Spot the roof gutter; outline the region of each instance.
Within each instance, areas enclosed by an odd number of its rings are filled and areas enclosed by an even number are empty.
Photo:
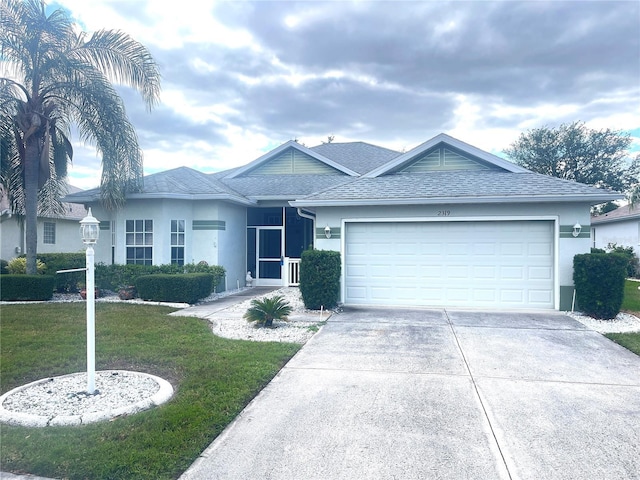
[[[394,205],[427,205],[448,203],[453,204],[480,203],[541,203],[564,202],[574,202],[589,203],[593,205],[612,200],[623,199],[624,195],[608,194],[601,194],[599,195],[559,195],[539,196],[533,197],[529,196],[517,197],[519,196],[471,197],[445,197],[423,198],[375,199],[345,200],[307,200],[303,199],[299,200],[291,201],[290,204],[295,207],[329,207],[352,206],[371,206]]]
[[[243,205],[254,205],[258,202],[254,200],[240,197],[228,194],[207,194],[201,195],[195,194],[155,193],[145,193],[141,194],[128,194],[125,200],[152,199],[194,200],[224,200]],[[65,197],[63,201],[68,203],[81,204],[86,204],[99,201],[101,199],[97,196],[76,196],[72,198]]]

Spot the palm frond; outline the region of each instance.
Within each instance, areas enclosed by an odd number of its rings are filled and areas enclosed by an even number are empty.
[[[156,64],[148,49],[125,33],[117,30],[99,30],[92,35],[91,39],[79,48],[73,50],[73,54],[96,66],[101,71],[116,82],[130,86],[140,92],[148,107],[151,108],[159,102],[160,86],[160,75]]]
[[[268,326],[272,325],[273,320],[286,320],[292,309],[290,305],[286,301],[283,296],[279,295],[274,296],[261,299],[255,299],[250,302],[250,307],[244,315],[243,317],[250,322],[256,322],[260,325]]]

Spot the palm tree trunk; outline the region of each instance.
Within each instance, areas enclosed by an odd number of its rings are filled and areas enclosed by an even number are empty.
[[[39,160],[40,156],[38,135],[32,135],[27,141],[25,152],[24,173],[25,216],[25,221],[26,269],[26,274],[37,274],[36,262],[37,246],[37,209],[38,187]]]

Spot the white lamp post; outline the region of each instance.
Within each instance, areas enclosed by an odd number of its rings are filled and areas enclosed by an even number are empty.
[[[87,246],[86,251],[86,287],[87,291],[86,300],[87,324],[87,393],[91,395],[95,394],[95,287],[94,252],[93,245],[97,242],[99,235],[99,221],[93,216],[90,207],[87,216],[80,221],[81,226],[80,231],[83,243]]]

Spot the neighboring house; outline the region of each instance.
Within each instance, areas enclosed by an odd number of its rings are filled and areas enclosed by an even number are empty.
[[[640,256],[640,206],[626,205],[610,212],[597,216],[592,217],[591,222],[591,232],[592,246],[596,248],[605,249],[611,244],[616,244],[617,246],[632,247],[636,254]]]
[[[618,193],[531,172],[442,133],[405,154],[365,143],[328,143],[309,149],[291,140],[243,167],[208,175],[183,167],[145,177],[143,193],[129,195],[124,210],[109,213],[100,207],[98,189],[70,195],[65,200],[87,204],[101,223],[103,234],[96,248],[96,261],[123,263],[174,263],[206,261],[226,267],[228,289],[244,283],[247,270],[251,272],[255,285],[296,285],[300,254],[309,247],[339,251],[342,257],[341,300],[349,305],[374,305],[569,309],[573,290],[573,255],[590,251],[590,206],[623,197]]]
[[[87,211],[83,206],[72,203],[64,203],[65,215],[53,217],[38,217],[37,234],[37,253],[53,253],[76,252],[84,250],[79,231],[79,221],[86,216]],[[25,226],[11,211],[8,199],[4,194],[0,192],[0,258],[8,261],[25,252]],[[79,188],[68,186],[69,193],[83,192]]]

